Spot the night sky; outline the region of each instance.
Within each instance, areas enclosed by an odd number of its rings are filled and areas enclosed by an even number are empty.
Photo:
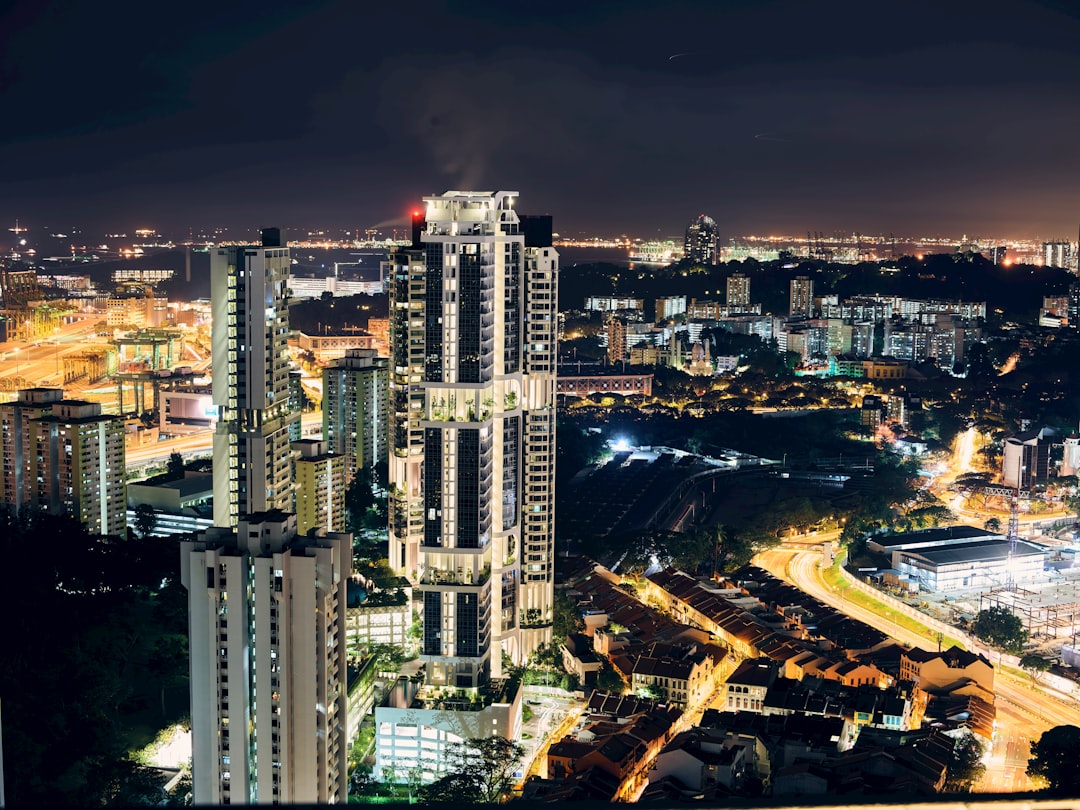
[[[1075,238],[1080,210],[1080,4],[1065,2],[750,0],[429,2],[295,2],[137,3],[33,0],[0,14],[0,223],[53,229],[154,227],[173,234],[219,225],[248,229],[277,222],[288,227],[389,228],[419,197],[452,188],[518,190],[523,212],[554,214],[560,234],[676,235],[700,212],[712,214],[725,234],[825,231]]]

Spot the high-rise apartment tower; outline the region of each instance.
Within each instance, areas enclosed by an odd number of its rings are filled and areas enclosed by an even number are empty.
[[[750,305],[750,278],[741,273],[734,273],[726,280],[726,306],[730,312],[748,310]]]
[[[811,317],[813,313],[814,291],[814,282],[807,276],[798,276],[790,281],[790,300],[789,313],[791,317]]]
[[[307,535],[310,530],[320,528],[330,532],[345,531],[345,463],[343,455],[327,452],[326,440],[300,439],[291,444],[296,457],[294,464],[295,492],[295,510],[297,517],[297,530],[300,535]]]
[[[33,388],[20,390],[15,401],[0,404],[0,440],[2,444],[3,470],[3,504],[17,514],[32,504],[36,505],[36,492],[30,486],[31,478],[29,474],[30,465],[35,456],[31,421],[52,412],[53,404],[63,400],[63,390],[59,388]]]
[[[413,581],[422,603],[422,658],[427,664],[427,683],[470,688],[502,674],[502,652],[521,663],[542,643],[550,642],[553,604],[555,401],[558,254],[551,244],[551,218],[518,216],[515,207],[517,192],[451,192],[425,199],[425,210],[414,215],[414,245],[393,253],[390,278],[391,400],[391,565]]]
[[[296,516],[276,511],[242,516],[235,529],[214,526],[182,544],[182,584],[188,590],[193,797],[196,806],[234,804],[343,803],[347,801],[347,720],[346,588],[352,561],[351,534],[323,534],[297,538]]]
[[[351,482],[357,470],[386,460],[388,453],[388,390],[389,364],[386,358],[378,357],[375,349],[348,349],[344,358],[335,361],[323,371],[323,435],[328,444],[330,451],[344,456],[346,482]],[[385,480],[378,484],[385,486]]]
[[[289,327],[287,289],[290,267],[290,254],[279,229],[263,229],[261,246],[235,246],[216,248],[211,256],[212,360],[212,399],[218,410],[218,421],[213,441],[214,525],[231,528],[244,515],[276,509],[292,510],[290,426],[300,416],[290,404],[289,373],[287,341]]]
[[[55,514],[68,514],[80,521],[91,533],[121,536],[126,535],[125,434],[121,417],[102,414],[100,404],[62,399],[62,389],[37,388],[21,390],[16,401],[0,406],[3,438],[4,482],[4,502],[18,512],[29,506]]]

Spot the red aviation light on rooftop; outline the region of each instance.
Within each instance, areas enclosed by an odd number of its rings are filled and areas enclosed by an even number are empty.
[[[421,209],[413,209],[411,215],[411,234],[413,247],[419,247],[421,242],[421,236],[426,224],[426,218],[425,211]]]

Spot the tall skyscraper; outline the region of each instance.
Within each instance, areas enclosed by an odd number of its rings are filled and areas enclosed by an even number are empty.
[[[347,722],[346,587],[352,560],[351,534],[327,534],[298,538],[296,516],[276,511],[242,516],[235,529],[214,526],[182,544],[182,583],[188,591],[193,787],[195,805],[295,803],[318,804],[347,802]]]
[[[551,246],[551,218],[518,216],[514,208],[516,192],[451,192],[425,199],[425,211],[413,215],[413,246],[392,254],[390,283],[391,401],[390,475],[391,493],[390,564],[413,582],[422,620],[421,657],[426,667],[425,683],[409,697],[376,709],[376,776],[388,767],[420,770],[429,781],[446,772],[448,745],[472,737],[502,736],[516,740],[521,734],[521,690],[504,672],[503,657],[520,664],[542,643],[550,643],[553,616],[555,405],[558,252]],[[447,686],[459,699],[444,700]]]
[[[789,313],[791,317],[811,317],[813,313],[814,291],[814,282],[807,276],[798,276],[790,281],[790,300]]]
[[[291,256],[279,229],[263,229],[261,246],[237,246],[218,248],[211,254],[212,364],[212,399],[218,410],[218,421],[213,441],[214,525],[232,528],[243,515],[275,509],[292,509],[290,426],[300,416],[290,405],[287,338],[289,326],[287,291]]]
[[[0,404],[0,441],[2,445],[3,473],[3,503],[17,515],[31,504],[36,505],[36,490],[30,487],[29,467],[34,456],[35,447],[31,421],[50,413],[54,404],[63,400],[63,390],[58,388],[32,388],[20,390],[15,401]]]
[[[555,375],[558,254],[552,246],[550,217],[519,217],[514,208],[517,192],[451,192],[425,199],[425,213],[414,218],[414,246],[394,253],[390,286],[392,415],[390,473],[392,496],[390,547],[391,565],[413,581],[423,603],[422,653],[429,683],[473,688],[502,673],[502,652],[518,663],[551,637],[553,599]]]
[[[50,411],[25,422],[28,428],[27,463],[24,473],[24,490],[28,502],[53,514],[71,514],[92,533],[122,536],[126,534],[125,435],[123,420],[119,416],[102,415],[100,404],[73,400],[61,400],[52,403]]]
[[[348,349],[344,357],[323,370],[323,433],[330,451],[344,456],[346,483],[351,482],[358,469],[386,460],[388,453],[388,399],[389,361],[381,357],[372,349]]]
[[[726,280],[726,305],[729,312],[736,311],[743,311],[749,309],[750,303],[750,278],[741,273],[734,273]]]
[[[684,259],[710,264],[716,264],[718,257],[718,240],[719,234],[717,223],[710,217],[702,214],[686,228],[684,244]]]

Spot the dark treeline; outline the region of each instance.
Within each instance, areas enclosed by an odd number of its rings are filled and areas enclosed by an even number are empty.
[[[72,518],[36,514],[21,519],[0,511],[0,609],[4,618],[0,639],[0,697],[2,704],[7,801],[11,807],[137,803],[148,797],[162,798],[155,773],[130,756],[152,740],[157,730],[188,715],[186,594],[179,582],[177,542],[155,537],[144,539],[93,536]]]

